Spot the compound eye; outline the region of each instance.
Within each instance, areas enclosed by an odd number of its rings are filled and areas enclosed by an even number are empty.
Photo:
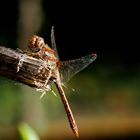
[[[29,39],[28,43],[28,47],[31,51],[36,52],[40,51],[40,48],[41,50],[44,45],[45,45],[44,40],[44,39],[36,35],[34,35]]]
[[[45,45],[44,40],[43,38],[39,37],[36,42],[36,46],[37,48],[42,49],[44,46]]]

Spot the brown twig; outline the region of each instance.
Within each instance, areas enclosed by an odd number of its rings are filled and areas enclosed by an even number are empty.
[[[13,50],[9,48],[3,47],[0,46],[0,75],[3,76],[7,77],[18,82],[20,82],[32,87],[39,89],[44,88],[44,83],[48,76],[49,70],[49,68],[47,68],[44,62],[44,61],[31,57],[27,55],[16,50]]]

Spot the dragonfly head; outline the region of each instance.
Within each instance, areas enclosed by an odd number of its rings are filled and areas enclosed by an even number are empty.
[[[44,39],[36,35],[34,35],[29,39],[28,43],[28,47],[31,51],[36,52],[40,51],[45,45]]]

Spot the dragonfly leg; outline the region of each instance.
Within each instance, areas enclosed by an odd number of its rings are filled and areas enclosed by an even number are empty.
[[[21,53],[24,53],[24,51],[18,48],[16,48],[17,51]]]
[[[17,70],[15,71],[19,72],[20,68],[21,67],[22,67],[23,62],[25,58],[25,54],[22,54],[19,58],[19,60],[17,66]]]
[[[46,93],[45,90],[42,94],[41,92],[40,99],[42,99]]]
[[[49,81],[52,75],[52,71],[50,70],[49,70],[47,78],[45,81],[44,87],[48,87],[47,86],[49,83]]]

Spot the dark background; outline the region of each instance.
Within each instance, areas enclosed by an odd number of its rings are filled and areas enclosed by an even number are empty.
[[[138,16],[138,11],[137,6],[130,3],[121,3],[93,2],[93,3],[86,1],[79,2],[71,1],[61,1],[49,0],[43,2],[43,9],[46,14],[47,18],[49,19],[49,23],[44,23],[41,34],[44,38],[49,32],[51,32],[47,29],[53,25],[55,26],[56,37],[60,58],[64,60],[65,59],[75,58],[81,56],[95,52],[99,55],[97,61],[100,63],[107,63],[113,65],[116,63],[123,65],[130,68],[133,67],[139,63],[140,57],[139,59],[138,24],[139,19]],[[18,1],[10,1],[6,0],[1,2],[0,16],[1,18],[0,27],[0,31],[1,43],[3,45],[15,47],[15,42],[17,33],[16,29],[18,16]],[[47,26],[47,28],[45,31],[45,26]]]

